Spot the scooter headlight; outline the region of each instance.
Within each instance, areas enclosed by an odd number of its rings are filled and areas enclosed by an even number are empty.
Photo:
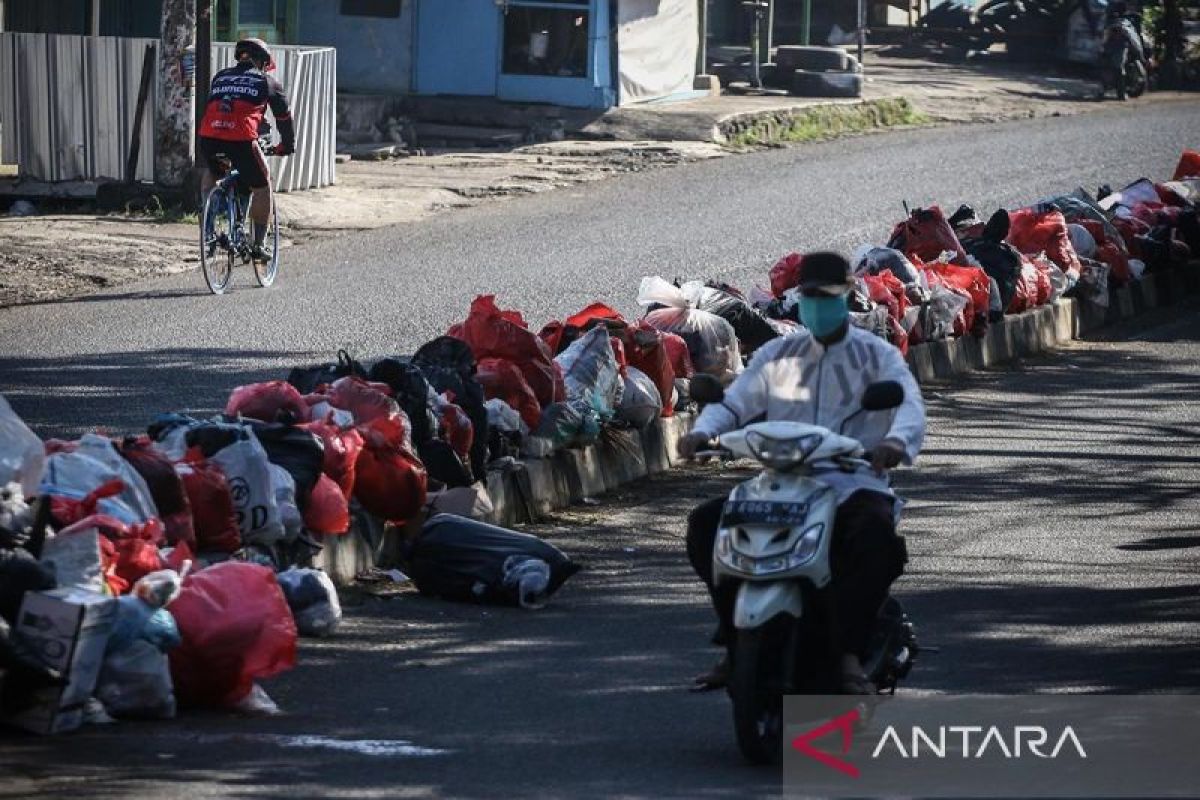
[[[751,431],[746,434],[745,441],[748,448],[761,463],[774,468],[785,468],[804,461],[821,444],[822,436],[813,434],[796,438],[782,439],[770,438],[757,431]]]
[[[794,568],[802,565],[812,560],[818,552],[825,527],[822,521],[811,526],[804,531],[789,557],[788,562],[788,568]]]

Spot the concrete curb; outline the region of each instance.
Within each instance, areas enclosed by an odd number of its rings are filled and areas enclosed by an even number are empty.
[[[690,429],[694,418],[688,413],[657,421],[645,430],[607,430],[599,443],[585,448],[560,451],[545,459],[529,459],[489,471],[487,485],[494,507],[492,523],[509,526],[532,522],[553,511],[599,495],[645,476],[665,472],[675,464],[675,442]],[[943,379],[1042,352],[1104,326],[1128,319],[1154,308],[1172,305],[1179,298],[1200,292],[1200,262],[1186,270],[1148,275],[1141,282],[1112,293],[1108,309],[1069,300],[1006,318],[991,326],[983,338],[965,337],[915,346],[909,351],[908,362],[919,382]],[[341,586],[352,582],[357,574],[374,566],[393,563],[398,549],[398,535],[385,531],[379,521],[362,512],[356,514],[349,535],[326,538],[325,548],[316,561]]]

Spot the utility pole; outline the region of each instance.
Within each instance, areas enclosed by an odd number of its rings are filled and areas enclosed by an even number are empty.
[[[161,31],[159,46],[159,83],[157,96],[155,126],[155,182],[163,187],[182,188],[186,185],[194,163],[194,42],[196,27],[196,0],[163,0]]]

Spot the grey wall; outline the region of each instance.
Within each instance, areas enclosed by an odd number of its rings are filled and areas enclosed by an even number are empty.
[[[303,44],[332,46],[337,49],[337,82],[339,92],[401,94],[410,92],[413,70],[413,28],[415,0],[403,0],[401,14],[395,18],[378,18],[340,15],[340,0],[300,0],[298,41]]]

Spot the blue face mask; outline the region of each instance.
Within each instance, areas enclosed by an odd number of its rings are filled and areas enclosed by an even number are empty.
[[[801,295],[799,309],[800,321],[815,337],[825,337],[837,331],[839,327],[847,321],[849,315],[847,295],[812,297]]]

